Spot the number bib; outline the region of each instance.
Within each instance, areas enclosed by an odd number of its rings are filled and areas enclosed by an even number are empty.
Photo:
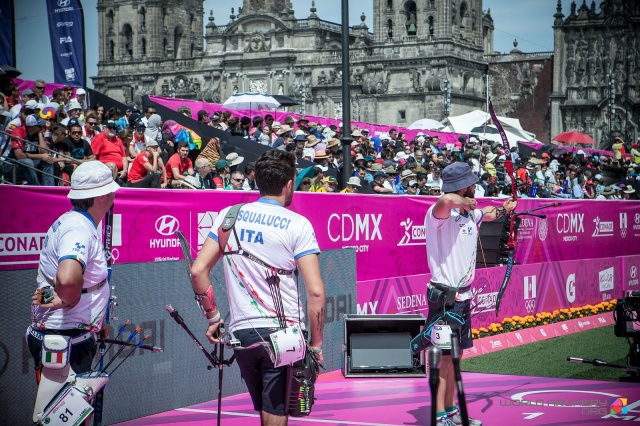
[[[44,414],[43,423],[48,426],[54,426],[71,425],[73,426],[82,425],[85,419],[92,413],[93,409],[83,398],[84,394],[71,386],[68,386],[61,394],[51,405],[49,409]]]

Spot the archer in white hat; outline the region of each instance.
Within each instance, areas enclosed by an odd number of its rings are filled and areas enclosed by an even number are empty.
[[[113,206],[115,194],[119,187],[113,180],[111,169],[98,161],[89,161],[78,165],[71,178],[71,190],[68,195],[74,208],[60,216],[48,230],[40,257],[36,281],[38,286],[32,297],[31,315],[32,325],[28,328],[27,339],[37,370],[43,378],[54,376],[64,365],[62,358],[41,357],[43,342],[56,339],[60,334],[70,338],[57,340],[56,348],[68,355],[67,361],[76,374],[89,372],[97,349],[95,336],[102,328],[110,293],[107,258],[103,247],[102,234],[98,225]],[[73,348],[69,355],[65,348],[72,344]],[[43,407],[36,406],[35,413],[39,413]]]

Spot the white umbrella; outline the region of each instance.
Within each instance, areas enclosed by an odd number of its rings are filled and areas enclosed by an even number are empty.
[[[411,123],[408,127],[408,129],[423,130],[441,130],[444,126],[443,124],[433,119],[424,118]]]
[[[261,93],[253,92],[246,92],[242,93],[237,93],[228,98],[224,103],[223,106],[230,109],[239,110],[250,110],[257,109],[255,110],[273,109],[278,108],[281,104],[272,97]]]

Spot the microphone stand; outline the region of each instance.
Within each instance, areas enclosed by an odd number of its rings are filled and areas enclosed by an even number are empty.
[[[452,346],[451,351],[452,362],[454,370],[454,376],[456,383],[460,412],[463,426],[469,426],[469,421],[466,403],[466,399],[463,388],[460,366],[460,360],[461,354],[459,330],[453,330],[451,336],[451,342]]]
[[[429,383],[431,394],[431,425],[436,425],[437,421],[437,394],[440,381],[439,372],[442,351],[439,347],[431,346],[428,350],[429,376]]]

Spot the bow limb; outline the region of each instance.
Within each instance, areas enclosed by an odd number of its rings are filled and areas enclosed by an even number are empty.
[[[504,278],[496,298],[496,317],[499,312],[501,300],[506,290],[507,285],[511,275],[513,266],[516,246],[516,217],[513,211],[509,213],[510,224],[509,235],[507,244],[508,250],[507,266]],[[512,191],[512,200],[517,202],[518,195],[517,194],[516,178],[514,171],[513,163],[510,150],[510,146],[505,132],[494,111],[492,102],[489,102],[489,113],[495,126],[500,134],[505,152],[505,167],[510,178]]]

